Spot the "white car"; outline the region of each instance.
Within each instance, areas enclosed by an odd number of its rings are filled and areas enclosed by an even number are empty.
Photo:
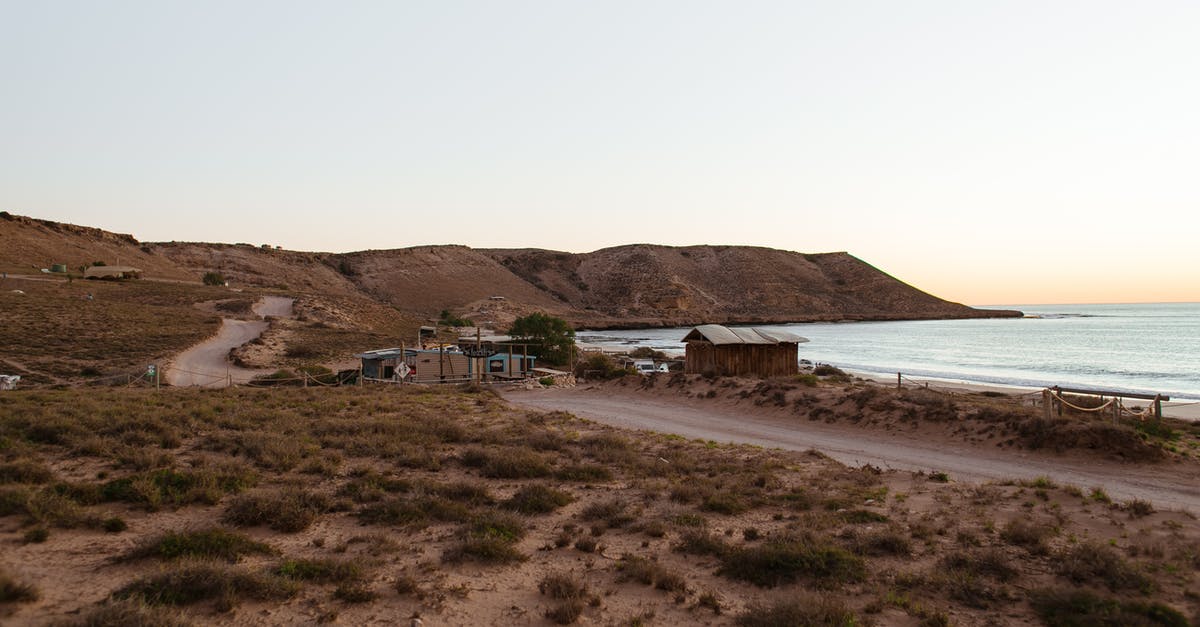
[[[653,360],[634,360],[633,365],[634,369],[640,374],[645,375],[649,375],[658,371]]]

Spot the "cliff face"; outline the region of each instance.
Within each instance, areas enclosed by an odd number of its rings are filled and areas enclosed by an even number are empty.
[[[207,271],[218,271],[236,284],[275,287],[293,292],[368,299],[418,317],[436,316],[443,308],[501,328],[518,316],[538,310],[561,316],[580,327],[680,326],[701,323],[732,323],[959,318],[1020,314],[979,310],[939,299],[902,282],[846,253],[805,254],[768,248],[737,246],[672,247],[643,244],[616,247],[580,254],[537,249],[473,249],[463,246],[429,246],[339,254],[277,250],[241,244],[172,243],[144,244],[127,235],[5,214],[0,221],[0,267],[15,273],[65,262],[73,268],[96,260],[142,267],[146,277],[197,281]]]

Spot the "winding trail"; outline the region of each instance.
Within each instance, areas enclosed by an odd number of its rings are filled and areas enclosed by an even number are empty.
[[[170,385],[180,387],[196,386],[215,387],[225,387],[230,384],[246,383],[255,376],[265,373],[261,370],[241,368],[232,364],[228,358],[229,351],[258,337],[268,328],[267,316],[292,317],[294,299],[275,296],[264,296],[251,308],[261,319],[252,321],[224,318],[216,335],[180,353],[166,371],[165,378]]]
[[[870,464],[885,468],[913,471],[944,471],[956,480],[979,482],[1047,476],[1062,484],[1073,484],[1086,489],[1099,486],[1116,500],[1137,498],[1149,501],[1160,508],[1174,508],[1200,512],[1200,471],[1195,464],[1172,463],[1148,464],[1121,463],[1080,455],[1062,455],[973,445],[947,437],[935,439],[919,438],[901,433],[819,422],[790,420],[774,415],[743,411],[716,403],[678,398],[657,398],[609,389],[579,388],[505,391],[504,397],[515,405],[543,410],[560,410],[617,427],[648,430],[710,440],[752,444],[767,447],[795,450],[816,449],[840,462],[855,466]]]

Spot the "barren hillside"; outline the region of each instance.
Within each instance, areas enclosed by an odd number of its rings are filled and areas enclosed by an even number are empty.
[[[577,326],[596,328],[684,325],[707,322],[716,323],[918,319],[984,317],[1016,313],[977,310],[932,296],[900,281],[846,253],[807,254],[759,247],[627,245],[581,254],[535,249],[473,249],[463,246],[428,246],[338,254],[281,250],[244,244],[179,243],[143,243],[128,235],[5,214],[0,223],[0,267],[10,272],[30,272],[61,262],[73,269],[95,261],[140,266],[147,277],[197,281],[205,272],[218,271],[235,285],[277,289],[293,293],[372,302],[422,320],[446,309],[501,328],[525,312],[544,311],[565,317]]]
[[[579,310],[575,320],[589,326],[672,326],[711,322],[769,322],[954,318],[995,316],[997,312],[983,311],[942,300],[895,279],[847,253],[808,254],[758,247],[734,246],[706,246],[672,247],[640,244],[610,248],[580,255],[542,250],[489,250],[506,268]]]

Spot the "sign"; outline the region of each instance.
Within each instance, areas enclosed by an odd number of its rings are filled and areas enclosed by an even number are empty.
[[[146,375],[148,377],[154,377],[156,373],[156,365],[152,364],[147,366]]]
[[[485,358],[493,356],[499,352],[495,349],[490,347],[467,347],[462,350],[463,354],[472,358]]]

